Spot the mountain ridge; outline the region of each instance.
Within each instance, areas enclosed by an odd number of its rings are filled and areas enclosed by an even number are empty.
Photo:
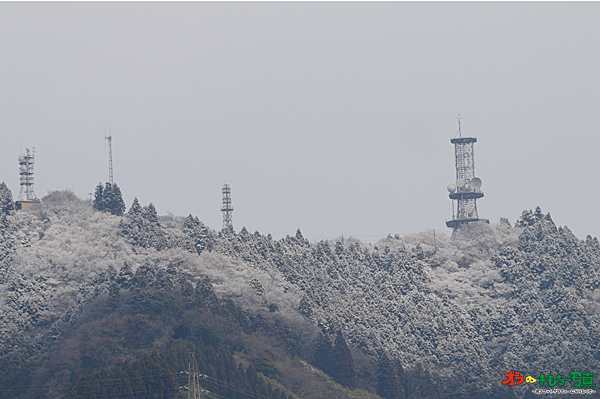
[[[301,372],[286,359],[298,359],[327,370],[327,360],[319,362],[314,352],[319,333],[331,341],[340,332],[350,349],[357,384],[369,392],[391,395],[382,385],[380,366],[384,355],[391,359],[393,377],[401,388],[395,395],[400,398],[455,397],[528,397],[524,386],[503,387],[504,373],[518,369],[525,375],[543,372],[566,373],[576,370],[593,372],[600,361],[596,348],[600,346],[600,246],[595,238],[578,239],[565,227],[558,227],[539,209],[524,212],[513,226],[506,220],[490,225],[475,225],[452,238],[441,235],[433,243],[429,233],[384,238],[375,244],[364,244],[356,240],[308,242],[300,233],[277,240],[259,233],[214,231],[191,215],[186,218],[159,217],[153,206],[134,205],[123,217],[95,211],[89,203],[66,191],[48,194],[37,212],[4,212],[1,218],[0,287],[3,337],[0,341],[3,370],[0,374],[1,387],[38,375],[40,366],[6,368],[11,365],[48,362],[50,351],[59,347],[77,324],[101,297],[107,308],[111,291],[135,302],[142,292],[174,292],[183,309],[193,309],[194,297],[210,298],[241,330],[250,329],[249,339],[219,331],[217,335],[243,368],[265,361],[286,369],[288,373],[273,373],[273,379],[299,397],[325,397],[321,389],[305,392],[292,382]],[[135,318],[147,312],[153,317],[161,313],[128,304],[128,317]],[[171,329],[164,342],[175,341],[176,321],[165,322]],[[67,378],[63,390],[61,396],[77,381]],[[277,350],[270,344],[249,344],[263,341],[278,342]],[[246,358],[240,344],[253,355]],[[42,391],[48,380],[37,384]],[[263,334],[274,332],[277,339]]]

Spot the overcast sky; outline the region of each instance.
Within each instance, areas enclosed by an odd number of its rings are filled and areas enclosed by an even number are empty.
[[[455,180],[453,137],[457,130],[457,114],[462,114],[462,135],[478,137],[475,147],[476,175],[482,178],[485,197],[478,201],[479,216],[496,223],[503,216],[514,222],[523,210],[540,206],[560,225],[568,225],[578,237],[599,236],[600,162],[600,3],[270,3],[4,3],[0,3],[0,178],[19,196],[18,154],[27,147],[36,147],[35,191],[40,198],[50,190],[70,189],[83,198],[108,177],[108,158],[103,132],[110,126],[113,139],[114,175],[128,207],[136,196],[143,205],[153,202],[160,214],[194,215],[214,229],[221,229],[221,186],[227,182],[232,188],[234,226],[279,237],[294,233],[298,227],[311,241],[348,235],[372,242],[390,233],[408,234],[430,229],[449,234],[444,222],[453,216],[446,186]]]

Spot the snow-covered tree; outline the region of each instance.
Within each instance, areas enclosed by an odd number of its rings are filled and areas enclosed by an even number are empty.
[[[15,202],[13,200],[12,192],[6,185],[3,181],[0,185],[0,213],[7,215],[11,211],[15,210],[16,208]]]

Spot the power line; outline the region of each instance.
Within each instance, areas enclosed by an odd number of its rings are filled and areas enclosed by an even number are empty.
[[[150,393],[161,391],[172,391],[184,389],[188,389],[188,397],[194,399],[202,399],[202,394],[220,398],[227,399],[229,398],[216,393],[202,388],[200,384],[200,379],[205,379],[216,385],[247,396],[256,399],[272,399],[266,396],[252,392],[199,372],[197,369],[196,357],[192,355],[188,372],[180,372],[189,374],[187,386],[172,388],[151,389],[142,391],[131,392],[137,395],[135,399],[151,398]],[[103,379],[96,379],[91,383],[82,383],[71,389],[88,389],[106,385],[112,382],[123,381],[123,378],[107,378]],[[25,385],[8,388],[0,388],[0,392],[12,392],[10,391],[24,392],[32,388],[30,385]],[[142,379],[174,375],[174,373],[164,373],[160,374],[151,374],[141,375]],[[119,397],[124,393],[115,393],[102,396],[108,398],[115,397]],[[193,382],[195,380],[196,384],[192,391],[197,396],[190,396],[190,381],[192,381],[192,387],[194,387]],[[76,398],[87,397],[70,393],[70,397]],[[143,394],[148,392],[148,395],[140,396],[136,394]],[[131,381],[132,377],[125,380]]]

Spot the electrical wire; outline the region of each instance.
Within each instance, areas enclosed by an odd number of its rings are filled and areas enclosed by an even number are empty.
[[[222,380],[200,373],[197,374],[203,379],[206,379],[220,387],[229,389],[235,392],[243,394],[254,399],[271,399],[269,397],[246,390],[230,384]],[[142,396],[137,396],[137,394],[149,393],[161,391],[179,391],[181,387],[175,388],[166,388],[133,392],[109,394],[103,395],[104,398],[120,397],[121,395],[136,394],[135,399],[143,399],[150,396],[146,395]],[[86,389],[95,388],[106,385],[111,382],[123,381],[123,378],[110,378],[106,379],[97,379],[92,383],[84,383],[71,389]],[[0,388],[0,392],[10,392],[15,391],[20,392],[24,392],[32,388],[29,384],[28,386],[19,386],[8,388]],[[153,374],[141,375],[142,379],[159,377],[173,375],[172,373],[164,373],[162,374]],[[208,391],[208,393],[218,398],[228,399],[227,398],[214,392]],[[70,397],[76,398],[87,397],[74,394],[70,394]],[[132,378],[127,379],[131,382]],[[180,374],[185,372],[180,372]]]

